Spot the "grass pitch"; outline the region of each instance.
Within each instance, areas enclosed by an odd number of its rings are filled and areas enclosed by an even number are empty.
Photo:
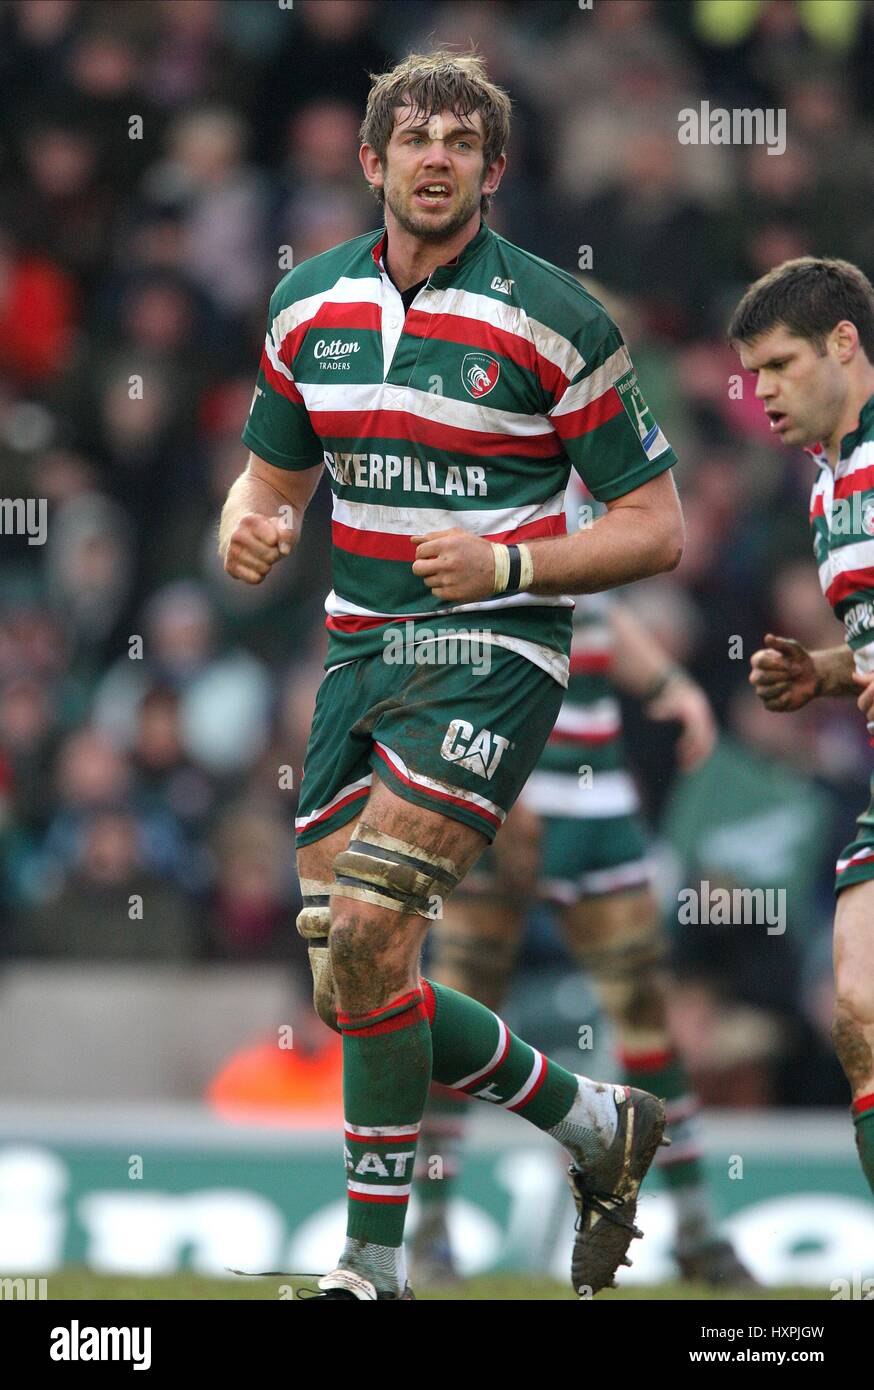
[[[46,1276],[48,1300],[125,1301],[276,1301],[289,1298],[289,1287],[300,1288],[304,1282],[290,1277],[214,1279],[186,1273],[157,1277],[103,1275],[79,1268],[66,1268]],[[543,1300],[578,1301],[569,1286],[528,1274],[481,1276],[447,1288],[418,1292],[416,1300],[481,1301],[520,1301]],[[711,1301],[762,1301],[793,1300],[823,1301],[829,1294],[816,1289],[790,1287],[718,1292],[702,1284],[676,1282],[653,1286],[609,1290],[597,1295],[600,1301],[704,1300]]]

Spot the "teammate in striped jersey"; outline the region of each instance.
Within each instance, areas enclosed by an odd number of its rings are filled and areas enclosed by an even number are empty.
[[[297,819],[297,860],[305,906],[297,925],[310,942],[317,1009],[343,1036],[348,1216],[346,1246],[320,1297],[361,1300],[407,1298],[402,1238],[419,1128],[432,1077],[523,1115],[568,1148],[579,1221],[571,1274],[576,1287],[594,1292],[610,1281],[630,1242],[638,1187],[662,1136],[664,1107],[646,1092],[576,1077],[510,1034],[501,1020],[473,1000],[420,978],[418,964],[426,927],[503,822],[545,744],[567,685],[573,593],[605,589],[676,566],[682,549],[682,519],[670,471],[676,457],[649,412],[621,336],[605,311],[572,277],[494,234],[482,218],[505,170],[510,103],[474,55],[414,55],[374,81],[362,130],[361,167],[384,209],[385,226],[294,267],[273,295],[263,358],[244,439],[252,454],[223,511],[220,545],[229,574],[255,584],[297,543],[304,511],[325,467],[333,490],[333,590],[326,602],[329,652],[307,751]],[[573,466],[607,511],[585,535],[566,536],[561,501]],[[458,634],[487,648],[490,669],[484,679],[455,654]],[[395,660],[401,631],[415,648],[414,660]]]
[[[815,697],[854,696],[874,735],[874,287],[857,267],[841,260],[805,257],[783,263],[752,284],[736,308],[728,332],[746,370],[756,378],[756,396],[762,401],[773,431],[786,445],[803,445],[817,466],[810,507],[814,551],[823,592],[845,628],[846,642],[832,650],[808,651],[795,640],[767,634],[764,647],[752,656],[750,681],[768,709],[779,712],[796,711]],[[874,1192],[874,780],[872,776],[872,803],[858,819],[858,833],[837,860],[835,886],[837,901],[834,930],[835,1008],[832,1039],[851,1088],[857,1147],[865,1176]]]

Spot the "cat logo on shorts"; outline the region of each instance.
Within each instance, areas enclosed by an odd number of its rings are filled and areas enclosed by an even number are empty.
[[[500,363],[489,355],[482,352],[472,352],[464,356],[461,369],[462,382],[468,394],[477,399],[489,393],[497,383],[500,372]]]
[[[441,747],[441,757],[467,769],[486,779],[491,779],[510,741],[484,728],[474,737],[473,725],[463,719],[455,719],[449,725]]]

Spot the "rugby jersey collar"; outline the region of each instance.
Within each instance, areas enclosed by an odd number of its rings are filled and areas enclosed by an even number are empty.
[[[870,432],[874,423],[874,394],[867,399],[860,410],[858,424],[855,429],[844,435],[841,441],[839,453],[839,462],[848,457]]]
[[[445,265],[437,267],[431,274],[429,278],[430,285],[435,288],[445,288],[451,285],[462,269],[466,269],[482,254],[493,235],[486,222],[482,219],[478,232],[465,246],[456,258]],[[371,254],[376,267],[380,269],[387,238],[387,230],[383,228],[372,250]]]
[[[840,472],[840,466],[866,438],[874,429],[874,394],[861,407],[857,426],[841,438],[839,455],[835,471],[836,477]],[[830,469],[828,459],[821,441],[804,450],[821,468]]]

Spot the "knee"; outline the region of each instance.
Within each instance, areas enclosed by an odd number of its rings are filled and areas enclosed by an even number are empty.
[[[832,1026],[832,1038],[838,1058],[850,1083],[854,1088],[870,1079],[874,1066],[871,1044],[866,1036],[865,1025],[857,1010],[857,1000],[845,996],[838,996]]]
[[[330,955],[332,968],[339,979],[366,954],[373,965],[378,962],[378,951],[374,942],[367,939],[367,925],[358,918],[353,910],[346,910],[343,899],[335,897],[329,939]]]
[[[332,899],[332,918],[329,939],[331,966],[336,979],[340,982],[351,973],[360,976],[366,969],[379,973],[388,960],[392,941],[390,931],[369,914],[360,913],[355,903],[337,896]]]
[[[456,933],[449,928],[436,933],[433,942],[434,948],[430,964],[430,973],[433,978],[452,987],[484,1004],[492,1010],[498,1010],[503,1006],[513,976],[518,952],[516,942],[508,942],[486,935],[479,936]]]
[[[634,1024],[637,1028],[644,1027],[659,1029],[665,1024],[667,993],[666,982],[663,975],[653,967],[644,967],[633,975],[613,974],[599,978],[595,976],[596,991],[605,1009],[618,1025]]]
[[[661,1028],[664,1023],[667,1000],[667,981],[664,969],[666,946],[659,932],[655,929],[652,933],[629,940],[613,942],[595,952],[589,952],[586,963],[603,1006],[617,1024],[632,1023],[639,1027]]]
[[[354,901],[344,906],[342,897],[334,896],[333,901],[333,918],[329,940],[331,969],[340,1008],[354,1014],[367,1012],[414,987],[418,976],[420,938],[407,926],[399,929],[397,914],[387,914],[384,920],[372,909],[360,914]]]
[[[874,976],[859,968],[860,962],[856,959],[839,962],[836,968],[835,977],[835,1019],[846,1017],[852,1019],[861,1026],[869,1028],[874,1025]]]

